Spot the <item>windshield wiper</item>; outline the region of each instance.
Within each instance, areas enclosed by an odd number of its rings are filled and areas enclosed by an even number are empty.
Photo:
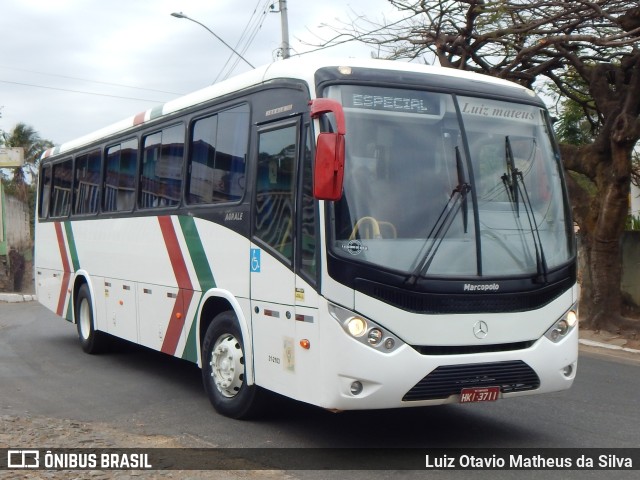
[[[463,165],[460,153],[459,147],[455,146],[456,165],[458,181],[458,185],[454,191],[454,193],[457,189],[466,191],[460,192],[462,196],[463,220],[463,226],[465,235],[468,231],[468,205],[467,194],[470,190],[470,187],[465,178],[464,173]]]
[[[516,167],[513,153],[510,141],[509,136],[505,136],[505,154],[507,171],[501,177],[507,191],[510,200],[515,206],[516,216],[519,217],[518,181],[517,173],[518,171]]]
[[[464,232],[467,233],[468,211],[467,194],[471,191],[471,187],[465,178],[462,161],[459,149],[456,145],[455,150],[458,184],[453,190],[448,200],[431,230],[420,252],[424,251],[424,255],[417,257],[421,259],[407,279],[405,283],[410,286],[414,286],[419,276],[428,270],[440,246],[460,209],[463,208],[463,222]]]
[[[516,217],[519,218],[519,193],[522,198],[532,237],[535,251],[537,275],[536,283],[546,283],[548,271],[542,243],[533,208],[524,179],[522,172],[516,166],[509,136],[505,136],[505,152],[507,171],[502,175],[502,179],[508,194],[510,200],[514,205]]]

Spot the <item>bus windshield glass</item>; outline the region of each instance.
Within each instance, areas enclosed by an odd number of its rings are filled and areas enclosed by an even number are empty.
[[[343,103],[346,120],[346,153],[343,198],[332,206],[332,251],[336,255],[404,274],[411,278],[446,276],[458,278],[545,275],[550,270],[565,264],[573,257],[572,229],[562,182],[559,157],[554,146],[545,110],[539,106],[415,90],[350,85],[329,87],[327,96]]]

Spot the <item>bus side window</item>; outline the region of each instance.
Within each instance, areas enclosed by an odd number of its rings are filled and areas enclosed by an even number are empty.
[[[266,131],[259,134],[258,162],[257,171],[255,231],[256,236],[264,241],[289,260],[293,260],[293,223],[295,160],[297,148],[296,141],[297,127],[293,125],[275,130]]]
[[[187,199],[190,204],[228,202],[240,200],[244,193],[247,146],[250,122],[249,115],[249,107],[245,104],[221,112],[215,115],[199,119],[193,124],[190,154],[190,175]]]
[[[72,160],[70,159],[54,165],[52,174],[53,180],[53,185],[50,215],[53,217],[64,217],[69,215],[71,203],[72,169]]]
[[[100,167],[101,157],[100,150],[76,157],[75,171],[74,214],[82,214],[97,213],[98,209],[100,177]]]
[[[103,198],[104,203],[103,207],[105,211],[130,211],[133,209],[135,197],[135,176],[138,146],[137,139],[131,139],[120,144],[112,146],[107,149],[106,169],[105,178],[105,186]]]
[[[46,219],[49,214],[49,203],[50,199],[52,178],[51,173],[51,166],[46,166],[42,169],[41,178],[41,188],[39,202],[39,219]]]
[[[316,237],[316,203],[313,194],[313,172],[311,147],[312,143],[311,134],[311,129],[309,125],[306,126],[306,141],[303,154],[302,163],[302,187],[300,225],[301,236],[300,240],[301,262],[301,270],[315,285],[317,272]]]
[[[166,207],[173,206],[179,204],[182,180],[182,169],[184,153],[184,126],[179,124],[144,137],[143,144],[143,155],[141,171],[140,208]]]

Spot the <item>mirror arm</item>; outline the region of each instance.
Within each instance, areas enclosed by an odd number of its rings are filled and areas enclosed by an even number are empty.
[[[344,112],[340,103],[334,100],[325,98],[319,98],[309,101],[311,118],[317,118],[326,113],[334,113],[336,121],[337,133],[344,136],[346,132]]]

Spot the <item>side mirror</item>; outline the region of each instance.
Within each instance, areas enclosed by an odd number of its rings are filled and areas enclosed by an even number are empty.
[[[323,200],[337,201],[341,198],[343,185],[345,153],[345,126],[344,113],[342,107],[337,101],[322,98],[310,101],[311,117],[316,118],[327,113],[333,113],[336,119],[337,133],[321,132],[317,138],[313,188],[313,194],[316,199]]]
[[[315,198],[322,200],[338,201],[342,195],[344,171],[345,145],[344,135],[336,133],[328,133],[324,132],[319,134],[316,149],[315,166],[313,186],[313,193]]]

